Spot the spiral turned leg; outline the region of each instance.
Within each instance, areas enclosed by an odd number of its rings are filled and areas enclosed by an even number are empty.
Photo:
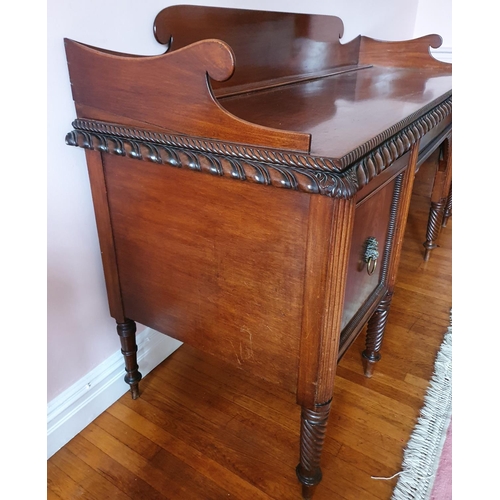
[[[437,202],[432,202],[430,210],[427,231],[426,240],[423,244],[425,250],[424,261],[428,261],[430,256],[430,251],[437,247],[436,241],[438,237],[443,221],[443,218],[445,207],[446,198],[443,198]]]
[[[372,376],[375,364],[382,358],[380,352],[385,328],[388,318],[389,311],[392,298],[392,293],[388,293],[381,302],[368,322],[367,326],[366,341],[366,347],[362,354],[363,365],[365,376],[369,378]]]
[[[317,405],[313,410],[302,406],[301,419],[300,446],[300,462],[296,469],[297,476],[302,485],[302,494],[304,499],[311,499],[313,495],[315,488],[322,479],[322,474],[320,466],[320,460],[325,438],[328,418],[331,405],[331,401],[322,405]]]
[[[136,325],[134,321],[128,319],[123,323],[117,323],[117,330],[120,337],[121,345],[121,350],[124,357],[126,374],[124,379],[130,386],[132,399],[137,399],[139,396],[139,388],[138,384],[142,377],[141,373],[138,371],[137,356],[136,333]]]
[[[446,227],[449,217],[451,217],[452,209],[452,188],[450,184],[450,190],[446,201],[446,205],[444,210],[444,214],[443,218],[442,227]]]

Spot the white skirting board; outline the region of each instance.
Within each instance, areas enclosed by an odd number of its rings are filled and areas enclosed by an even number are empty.
[[[49,458],[81,431],[99,415],[120,398],[123,394],[129,390],[129,386],[124,380],[125,372],[123,355],[118,351],[61,394],[48,403],[47,412],[47,458]],[[139,370],[144,377],[178,348],[182,343],[149,328],[145,328],[137,337]]]

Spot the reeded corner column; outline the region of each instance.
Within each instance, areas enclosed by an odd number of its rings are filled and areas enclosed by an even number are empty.
[[[388,316],[393,294],[388,292],[369,320],[367,325],[366,342],[366,347],[362,354],[363,367],[365,376],[369,378],[372,376],[375,365],[381,358],[380,352],[386,325],[388,320]]]
[[[142,378],[142,376],[138,369],[137,358],[136,331],[136,323],[131,320],[127,319],[122,323],[117,323],[117,330],[121,343],[121,351],[124,357],[126,374],[124,378],[125,382],[129,384],[131,393],[132,399],[137,399],[139,396],[139,383]]]
[[[304,300],[297,389],[297,402],[301,407],[300,450],[300,460],[296,470],[297,476],[302,486],[303,499],[311,499],[317,486],[322,478],[320,463],[334,388],[334,382],[338,359],[342,317],[355,207],[355,197],[350,195],[355,192],[355,186],[351,186],[352,191],[345,193],[345,198],[332,198],[324,196],[312,196],[310,203],[310,214],[308,226]]]
[[[302,407],[301,416],[300,445],[300,461],[296,468],[297,476],[302,485],[302,494],[303,498],[308,500],[312,498],[316,487],[320,482],[322,478],[322,472],[320,466],[320,460],[326,434],[327,423],[331,405],[331,401],[321,405],[317,405],[312,409]]]

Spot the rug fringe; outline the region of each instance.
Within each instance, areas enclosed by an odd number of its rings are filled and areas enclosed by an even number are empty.
[[[430,496],[452,412],[452,331],[450,314],[450,325],[436,358],[434,370],[417,423],[405,449],[403,457],[402,468],[395,488],[391,500],[427,500]]]

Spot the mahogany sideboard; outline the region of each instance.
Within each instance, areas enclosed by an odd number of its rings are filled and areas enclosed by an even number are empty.
[[[313,15],[174,5],[159,12],[154,22],[154,37],[167,48],[162,55],[142,56],[118,53],[65,39],[66,52],[77,117],[66,139],[67,144],[85,148],[111,316],[116,319],[132,398],[138,398],[141,375],[137,366],[136,321],[227,361],[248,372],[293,392],[302,409],[298,475],[304,498],[310,498],[321,479],[320,458],[331,404],[337,363],[367,323],[366,346],[361,358],[368,378],[378,360],[394,287],[414,176],[417,166],[440,146],[445,153],[436,183],[443,199],[451,168],[452,91],[451,65],[436,61],[428,50],[441,45],[441,37],[432,35],[406,41],[386,42],[360,36],[342,45],[343,22],[335,16]]]

